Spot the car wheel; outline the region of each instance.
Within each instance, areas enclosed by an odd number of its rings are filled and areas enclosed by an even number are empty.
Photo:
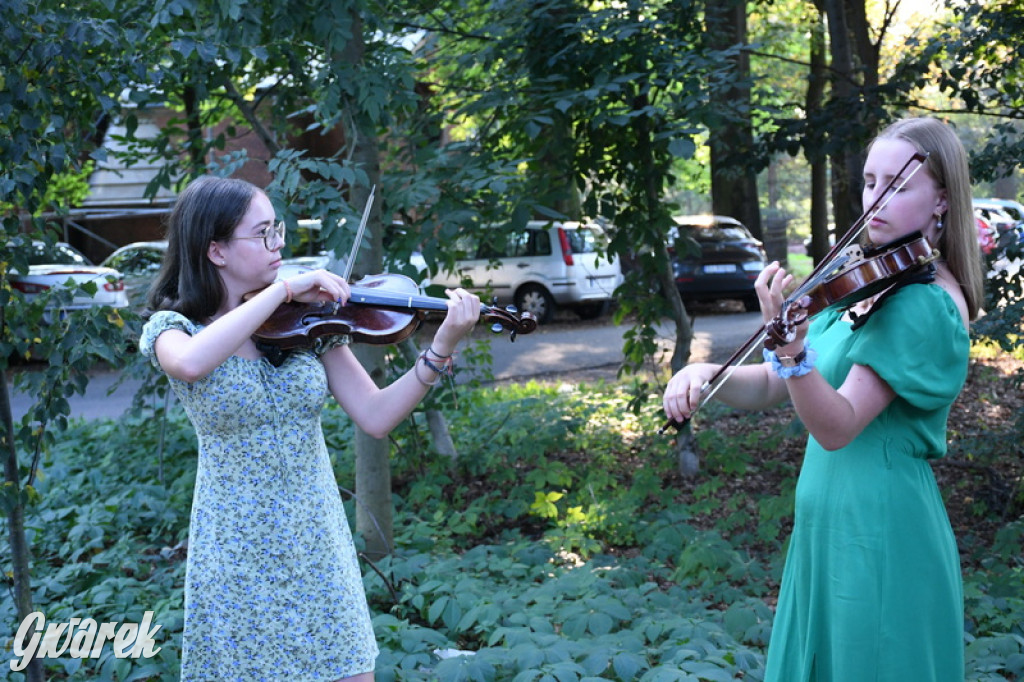
[[[521,287],[517,292],[514,299],[515,304],[520,312],[530,312],[535,316],[539,324],[550,322],[554,315],[555,305],[552,295],[545,289],[539,285],[532,284]]]
[[[582,304],[576,308],[576,312],[579,317],[584,320],[589,320],[596,319],[604,315],[610,309],[610,302],[606,300],[601,302]]]

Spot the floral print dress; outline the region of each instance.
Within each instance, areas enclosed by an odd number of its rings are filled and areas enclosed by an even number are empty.
[[[320,413],[328,394],[325,370],[315,352],[292,352],[279,368],[266,361],[232,356],[206,377],[191,384],[171,378],[170,383],[198,434],[199,454],[189,534],[181,679],[185,682],[243,680],[331,681],[372,670],[378,653],[353,542],[322,434]],[[152,345],[162,332],[174,328],[193,335],[202,328],[176,312],[160,311],[144,327],[140,348],[159,367]]]

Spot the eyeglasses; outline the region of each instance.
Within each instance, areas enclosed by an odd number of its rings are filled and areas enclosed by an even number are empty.
[[[246,237],[233,237],[237,239],[263,239],[265,247],[269,251],[273,251],[276,241],[279,239],[283,244],[285,240],[286,228],[286,223],[282,220],[274,224],[267,224],[257,235]]]

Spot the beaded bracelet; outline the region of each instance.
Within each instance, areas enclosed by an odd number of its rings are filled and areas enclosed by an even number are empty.
[[[785,379],[807,375],[813,370],[817,355],[816,351],[807,344],[801,352],[796,357],[792,358],[794,364],[790,365],[783,365],[776,352],[768,349],[763,349],[763,357],[765,361],[771,363],[773,369],[780,378]]]
[[[281,282],[283,284],[286,294],[285,303],[290,303],[293,298],[292,292],[289,285],[287,281],[282,279]]]

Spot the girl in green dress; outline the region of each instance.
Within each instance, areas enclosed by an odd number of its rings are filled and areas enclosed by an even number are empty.
[[[931,275],[844,308],[828,307],[797,328],[794,340],[765,352],[765,363],[740,367],[714,396],[728,405],[760,410],[789,399],[810,435],[796,491],[794,524],[767,657],[765,679],[771,682],[963,682],[963,602],[958,549],[928,461],[946,454],[946,417],[966,378],[969,346],[968,328],[982,301],[982,275],[965,150],[951,129],[937,119],[917,118],[898,121],[883,131],[870,146],[864,168],[863,204],[869,207],[915,153],[928,153],[926,162],[866,226],[866,241],[882,246],[918,231],[940,252]],[[701,388],[719,367],[693,363],[672,377],[663,399],[667,416],[678,421],[690,415],[700,402]],[[793,277],[773,262],[759,276],[756,287],[766,322],[777,315]]]
[[[191,183],[178,198],[169,223],[167,257],[149,298],[153,313],[143,331],[140,347],[165,374],[198,433],[199,451],[189,535],[181,680],[193,682],[372,680],[377,649],[352,540],[323,436],[319,415],[328,396],[333,396],[361,429],[381,439],[413,410],[450,361],[457,344],[474,326],[482,309],[478,298],[460,289],[449,291],[448,311],[430,346],[407,373],[385,388],[378,388],[341,338],[322,343],[315,349],[290,352],[282,363],[270,363],[251,338],[254,331],[285,301],[348,300],[351,288],[343,278],[321,269],[277,281],[285,233],[266,194],[248,182],[206,176]]]

